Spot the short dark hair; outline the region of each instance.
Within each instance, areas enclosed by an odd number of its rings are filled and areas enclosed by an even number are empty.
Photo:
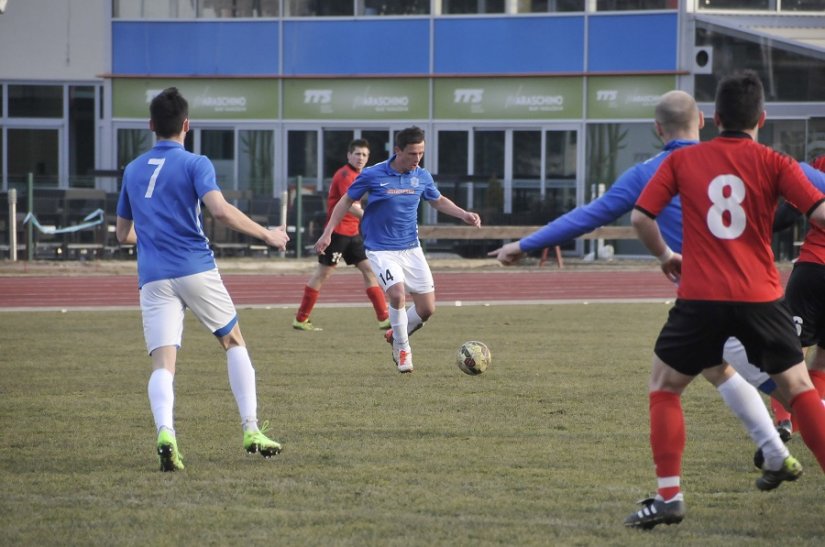
[[[181,95],[176,87],[169,87],[153,98],[150,104],[150,117],[153,124],[154,131],[159,138],[168,138],[180,134],[183,128],[183,123],[188,117],[188,103],[185,98]]]
[[[740,131],[755,128],[764,110],[764,91],[762,83],[757,73],[751,70],[745,70],[730,75],[722,79],[717,86],[715,101],[716,113],[722,126],[726,130]]]
[[[353,153],[356,148],[366,148],[370,150],[369,142],[365,139],[353,139],[350,143],[348,149],[349,153]]]
[[[395,140],[395,146],[401,150],[405,149],[408,144],[417,144],[425,141],[425,135],[423,129],[416,126],[412,126],[404,129],[397,133]]]

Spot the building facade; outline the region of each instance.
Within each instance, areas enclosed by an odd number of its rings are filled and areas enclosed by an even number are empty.
[[[463,206],[479,211],[487,224],[539,225],[589,200],[628,167],[661,149],[650,120],[659,95],[676,87],[695,94],[706,114],[712,114],[713,91],[720,76],[742,67],[758,70],[767,88],[769,121],[759,139],[803,161],[825,151],[825,0],[632,0],[66,0],[9,0],[0,20],[0,187],[23,189],[31,172],[37,188],[118,190],[117,171],[154,143],[147,124],[149,99],[161,89],[175,84],[190,101],[192,125],[186,148],[211,157],[224,191],[246,209],[275,209],[285,199],[293,210],[299,194],[308,214],[320,206],[332,175],[344,160],[347,142],[358,136],[372,143],[371,163],[388,158],[394,133],[412,124],[424,128],[428,139],[424,164],[435,176],[441,191]],[[617,254],[642,254],[638,242],[616,242]],[[425,223],[447,221],[425,207]],[[582,255],[584,244],[572,242],[566,251]],[[703,138],[716,133],[708,126]]]

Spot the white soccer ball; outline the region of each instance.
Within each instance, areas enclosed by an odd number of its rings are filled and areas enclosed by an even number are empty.
[[[489,349],[483,342],[477,341],[467,341],[459,347],[456,357],[456,363],[459,369],[466,374],[471,375],[479,375],[486,371],[491,362],[491,354]]]

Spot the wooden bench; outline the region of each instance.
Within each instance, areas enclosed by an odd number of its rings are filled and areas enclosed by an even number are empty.
[[[499,240],[518,240],[538,230],[544,226],[482,226],[478,228],[465,225],[419,225],[418,229],[419,239],[425,240],[452,239]],[[583,235],[579,238],[590,240],[604,239],[608,240],[625,239],[637,239],[636,231],[630,226],[605,226]],[[558,266],[563,268],[563,262],[560,247],[556,245],[554,249]],[[541,266],[547,261],[548,249],[544,249],[540,263]]]

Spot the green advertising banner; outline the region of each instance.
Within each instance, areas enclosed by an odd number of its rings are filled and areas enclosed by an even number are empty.
[[[655,76],[636,76],[588,77],[588,88],[587,115],[588,119],[652,119],[654,115],[654,109],[661,95],[676,88],[676,77],[672,75],[657,75]]]
[[[429,102],[428,81],[424,79],[388,79],[335,80],[329,79],[304,79],[284,81],[284,119],[347,119],[370,120],[393,119],[429,119]]]
[[[558,77],[550,78],[466,78],[458,79],[452,78],[438,79],[434,80],[434,118],[439,119],[470,119],[479,120],[502,119],[559,119],[582,118],[582,106],[583,79],[579,77]]]
[[[195,120],[252,119],[278,120],[279,89],[277,80],[249,79],[113,79],[113,117],[149,119],[148,106],[152,98],[164,89],[171,86],[176,86],[189,103],[190,119]]]

